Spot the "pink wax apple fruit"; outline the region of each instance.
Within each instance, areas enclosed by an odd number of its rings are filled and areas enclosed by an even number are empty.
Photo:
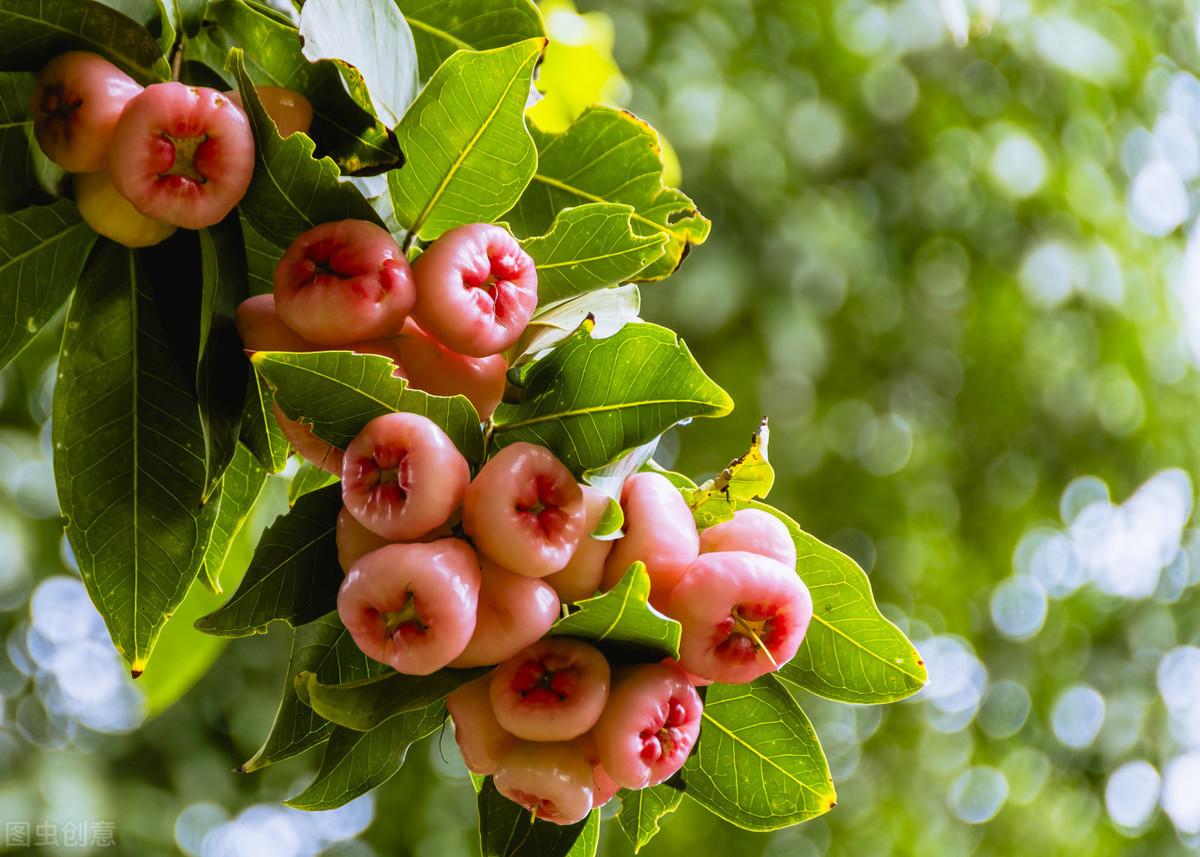
[[[592,766],[593,772],[593,808],[599,808],[607,804],[620,790],[620,786],[613,781],[601,763],[593,729],[572,741],[584,754]]]
[[[485,464],[466,491],[463,506],[463,526],[480,551],[508,570],[531,577],[543,577],[563,569],[586,533],[583,493],[569,471],[548,449],[520,441],[504,448]]]
[[[643,472],[634,474],[623,483],[621,502],[625,516],[624,536],[615,543],[607,559],[601,588],[608,590],[617,584],[636,560],[645,563],[651,582],[650,602],[660,610],[667,604],[670,594],[699,553],[699,538],[692,513],[679,492],[666,478],[657,473]]]
[[[504,756],[518,743],[518,739],[503,729],[495,717],[490,698],[490,675],[486,675],[461,686],[447,696],[446,703],[455,727],[455,738],[466,766],[473,773],[483,776],[494,774]]]
[[[615,674],[609,701],[593,732],[601,763],[614,782],[623,788],[640,789],[661,783],[680,769],[690,753],[699,734],[702,703],[695,689],[678,667],[663,662],[621,668]]]
[[[76,206],[82,218],[97,233],[130,248],[147,247],[160,243],[176,231],[177,227],[144,216],[115,189],[110,174],[106,171],[75,174],[73,184]]]
[[[742,550],[702,554],[688,570],[673,592],[666,612],[682,624],[679,664],[686,671],[714,681],[733,684],[748,682],[787,663],[794,656],[805,635],[813,614],[812,598],[793,568],[768,557]]]
[[[34,87],[31,112],[35,139],[46,156],[70,173],[88,173],[107,169],[111,142],[115,127],[127,103],[142,91],[143,87],[99,54],[83,51],[69,51],[55,57],[38,74]]]
[[[400,248],[386,230],[368,221],[350,219],[320,224],[297,237],[282,256],[274,271],[274,292],[277,310],[286,324],[312,342],[327,346],[336,346],[398,334],[412,308],[415,296],[412,272]]]
[[[502,227],[489,224],[471,224],[450,230],[433,242],[415,262],[413,268],[417,286],[417,297],[414,316],[423,329],[457,353],[478,357],[498,354],[513,345],[525,330],[537,305],[537,277],[534,262],[513,237]]]
[[[756,509],[742,509],[735,512],[733,518],[702,530],[700,534],[700,553],[709,553],[727,551],[745,551],[769,557],[792,569],[796,567],[797,556],[795,544],[786,526],[776,517],[764,511]]]
[[[313,117],[312,103],[302,94],[287,88],[269,85],[261,85],[254,87],[265,112],[274,123],[281,137],[287,137],[294,133],[300,132],[307,133],[310,129]],[[244,108],[239,90],[229,90],[225,94],[240,107]]]
[[[268,351],[305,352],[321,350],[321,346],[311,342],[298,334],[285,324],[276,310],[275,297],[271,294],[262,294],[245,299],[238,306],[236,312],[236,324],[245,349],[249,351],[263,350]]]
[[[336,523],[335,536],[339,563],[344,573],[348,573],[354,564],[365,555],[392,542],[363,526],[347,509],[343,508],[339,513]]]
[[[252,177],[255,158],[254,141],[248,120],[242,109],[222,93],[206,87],[193,87],[177,82],[155,83],[128,101],[114,129],[108,167],[117,190],[143,214],[160,221],[192,229],[200,229],[222,221],[245,196]]]
[[[470,480],[470,467],[452,441],[436,423],[421,415],[402,412],[385,414],[369,421],[347,447],[342,468],[342,492],[344,507],[366,528],[391,541],[406,541],[416,539],[446,522],[461,502]]]
[[[536,819],[562,825],[574,824],[586,817],[593,807],[593,777],[592,768],[583,752],[572,742],[520,742],[505,755],[495,773],[493,782],[499,793],[531,812]]]
[[[481,554],[480,561],[482,576],[474,633],[467,647],[450,665],[463,668],[498,664],[541,639],[559,617],[561,604],[555,591],[543,581],[510,572]]]
[[[449,538],[427,543],[391,544],[369,552],[353,564],[340,588],[337,603],[340,618],[363,654],[406,674],[427,675],[448,665],[466,646],[472,636],[480,582],[480,570],[474,551],[460,539]]]
[[[411,387],[439,396],[463,395],[471,401],[482,419],[489,419],[501,400],[505,389],[508,365],[503,355],[498,354],[480,358],[460,354],[445,346],[423,330],[410,317],[395,345],[398,359],[406,368]]]
[[[565,567],[560,571],[546,577],[544,581],[555,589],[562,601],[571,603],[591,597],[596,594],[604,575],[605,562],[614,544],[614,540],[599,540],[591,537],[609,508],[609,497],[598,489],[581,484],[585,507],[584,528],[585,534]]]
[[[603,654],[589,643],[566,637],[546,637],[501,664],[492,674],[490,691],[494,712],[502,727],[519,738],[534,741],[564,741],[576,738],[593,728],[609,696],[610,668]]]

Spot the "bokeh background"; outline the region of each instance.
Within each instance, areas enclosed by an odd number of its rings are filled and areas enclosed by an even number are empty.
[[[534,115],[551,128],[594,99],[625,105],[663,131],[684,186],[714,223],[713,235],[668,282],[644,289],[644,316],[678,328],[702,363],[739,403],[733,416],[672,431],[660,448],[661,462],[703,478],[741,451],[761,414],[771,416],[776,504],[863,564],[884,608],[916,641],[929,665],[931,684],[918,698],[883,709],[809,701],[838,785],[839,805],[829,816],[774,836],[739,832],[686,802],[646,853],[769,855],[1183,855],[1200,853],[1200,542],[1192,526],[1200,407],[1200,233],[1195,227],[1200,171],[1200,51],[1195,0],[578,0],[542,4],[555,43],[542,73],[549,94]],[[110,824],[119,845],[102,853],[272,857],[475,854],[473,796],[450,735],[417,746],[397,779],[337,812],[307,815],[278,806],[316,767],[311,754],[247,777],[231,771],[255,751],[274,714],[289,641],[286,629],[225,646],[189,628],[218,599],[195,591],[165,636],[182,667],[130,683],[87,601],[58,528],[48,444],[55,337],[45,335],[0,380],[0,820],[52,825],[58,843],[32,852],[80,854],[85,824]],[[629,854],[629,842],[608,826],[601,853]],[[255,520],[259,528],[286,502],[280,484]]]

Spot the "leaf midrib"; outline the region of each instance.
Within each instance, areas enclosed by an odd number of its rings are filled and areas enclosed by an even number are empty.
[[[785,776],[820,799],[826,795],[799,779],[777,764],[768,756],[761,752],[724,726],[721,722],[714,720],[706,709],[702,714],[702,718],[712,724],[731,740],[743,747]]]
[[[616,403],[609,405],[602,405],[556,412],[552,414],[537,416],[518,421],[494,424],[494,433],[565,418],[584,416],[589,414],[624,409],[629,409],[670,404],[678,404],[717,407],[719,402],[690,399],[663,399]]]

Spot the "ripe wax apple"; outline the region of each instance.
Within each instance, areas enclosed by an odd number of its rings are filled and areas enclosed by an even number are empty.
[[[621,501],[625,518],[625,535],[615,543],[607,559],[602,588],[608,591],[619,582],[634,561],[644,561],[651,581],[650,602],[661,610],[666,604],[672,590],[699,553],[699,538],[692,514],[679,492],[666,478],[656,473],[644,472],[631,475],[623,485]]]
[[[582,735],[594,726],[608,699],[610,668],[602,653],[587,643],[567,637],[546,637],[502,663],[492,675],[490,691],[494,712],[502,727],[518,737],[532,741],[566,741]]]
[[[810,594],[794,570],[768,557],[742,550],[702,554],[690,568],[672,594],[666,613],[682,624],[679,664],[686,671],[714,681],[733,684],[748,682],[787,663],[795,655],[814,613]]]
[[[471,224],[450,230],[432,243],[416,261],[413,269],[417,284],[417,297],[414,316],[423,329],[459,354],[480,357],[501,353],[515,343],[527,326],[537,305],[537,277],[534,262],[504,228],[490,224]]]
[[[494,784],[501,794],[528,810],[538,819],[561,825],[574,824],[588,815],[593,805],[593,777],[592,768],[583,752],[572,742],[521,742],[504,756],[494,775]]]
[[[616,784],[624,788],[640,789],[661,783],[680,769],[690,753],[699,733],[702,703],[695,689],[678,667],[663,662],[622,668],[615,674],[608,703],[593,731],[599,757],[604,769]]]
[[[555,591],[543,581],[510,572],[481,554],[480,559],[482,579],[476,618],[475,632],[463,653],[451,663],[452,667],[471,667],[497,664],[511,657],[540,639],[559,617],[561,604]]]
[[[113,132],[108,165],[116,188],[146,217],[196,230],[218,223],[228,215],[241,200],[250,184],[254,165],[254,141],[248,120],[242,109],[218,90],[168,82],[151,85],[129,100]]]
[[[32,111],[34,135],[41,149],[49,158],[68,172],[87,173],[105,170],[108,165],[110,147],[114,129],[127,103],[142,91],[142,87],[118,68],[100,55],[84,51],[68,51],[52,59],[38,75],[33,92]]]
[[[601,763],[593,729],[576,739],[572,742],[582,751],[592,766],[593,772],[593,808],[599,808],[607,804],[620,790],[620,786],[613,781]]]
[[[448,665],[466,646],[472,636],[481,575],[474,551],[460,539],[448,538],[432,542],[387,545],[362,556],[350,569],[340,588],[337,603],[340,618],[362,653],[405,674],[427,675]]]
[[[773,515],[757,509],[742,509],[737,511],[732,519],[700,531],[700,553],[707,553],[739,550],[755,553],[775,559],[789,568],[795,569],[797,557],[795,545],[785,525]]]
[[[467,490],[463,506],[463,526],[480,551],[508,570],[531,577],[543,577],[563,569],[586,533],[583,493],[567,468],[543,447],[521,442],[505,447],[485,464]]]
[[[445,346],[423,330],[410,318],[405,325],[403,333],[395,342],[397,357],[406,368],[411,386],[434,395],[447,396],[462,394],[471,401],[482,419],[488,419],[500,402],[506,385],[507,362],[502,354],[479,358],[460,354]]]
[[[288,327],[278,315],[274,296],[270,293],[251,297],[242,301],[236,311],[236,324],[245,349],[249,351],[263,350],[268,351],[306,352],[321,350],[321,346],[311,342]]]
[[[444,431],[428,418],[417,414],[401,412],[382,415],[367,423],[346,449],[342,471],[342,494],[345,507],[364,526],[379,535],[392,541],[412,540],[445,523],[461,502],[470,478],[469,465]]]
[[[75,174],[73,181],[76,205],[85,222],[96,232],[127,247],[135,248],[152,246],[161,242],[175,232],[177,227],[154,220],[143,215],[124,197],[118,193],[107,171]]]
[[[553,587],[562,601],[571,603],[594,596],[603,578],[606,559],[615,543],[611,540],[597,540],[590,535],[600,523],[608,509],[609,497],[598,489],[581,484],[585,508],[584,528],[585,534],[571,558],[563,569],[545,578],[545,582]]]
[[[486,675],[461,686],[447,696],[446,703],[455,727],[455,738],[466,766],[472,772],[482,776],[494,774],[504,756],[518,743],[518,739],[503,729],[494,715],[490,698],[490,675]]]
[[[269,85],[261,85],[254,88],[267,115],[274,122],[281,137],[286,137],[297,132],[307,133],[311,126],[313,115],[312,105],[304,95],[286,88]],[[240,107],[244,109],[239,90],[229,90],[225,94]]]
[[[297,237],[282,256],[274,271],[274,291],[277,311],[288,326],[316,344],[336,346],[398,334],[412,308],[415,294],[411,270],[400,249],[387,231],[368,221],[350,219],[320,224]]]

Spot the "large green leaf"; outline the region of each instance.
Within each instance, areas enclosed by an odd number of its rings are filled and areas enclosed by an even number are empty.
[[[313,141],[303,133],[281,138],[272,120],[267,117],[251,81],[245,71],[242,50],[233,49],[230,59],[253,131],[256,145],[256,167],[252,181],[240,205],[240,211],[263,237],[281,247],[286,247],[299,234],[321,223],[351,218],[380,222],[374,210],[351,183],[340,181],[338,165],[328,157],[315,160]]]
[[[814,604],[814,615],[805,639],[796,655],[780,672],[784,677],[811,692],[835,700],[853,703],[883,703],[904,699],[920,691],[928,677],[921,655],[903,633],[877,610],[868,577],[851,558],[804,532],[794,520],[771,506],[753,501],[742,504],[772,513],[786,525],[797,549],[797,572],[810,591]]]
[[[440,701],[463,684],[481,676],[489,670],[482,669],[443,669],[425,677],[395,673],[342,684],[327,684],[314,672],[301,672],[296,679],[296,690],[301,699],[318,714],[335,724],[359,731],[369,731],[397,714],[425,707]]]
[[[53,429],[55,476],[67,533],[90,596],[107,624],[116,647],[129,662],[135,675],[142,672],[163,624],[185,596],[201,565],[218,504],[201,505],[205,476],[203,435],[192,380],[182,369],[165,340],[149,291],[132,252],[106,241],[98,246],[71,306],[62,345],[54,403]]]
[[[267,239],[255,229],[248,219],[243,216],[240,218],[243,234],[243,243],[245,247],[249,293],[253,295],[272,293],[274,286],[273,281],[274,271],[286,248]]]
[[[301,464],[289,483],[288,492],[289,505],[294,505],[299,498],[307,494],[337,482],[339,477],[306,461]]]
[[[714,684],[707,689],[699,742],[682,769],[688,795],[713,812],[736,825],[751,830],[768,831],[790,826],[828,812],[837,802],[829,768],[814,729],[793,694],[770,673],[750,684],[732,685]]]
[[[313,105],[314,114],[309,136],[317,143],[317,150],[333,159],[346,173],[375,172],[398,165],[402,157],[394,137],[383,122],[371,113],[369,95],[364,91],[349,92],[337,66],[329,61],[310,63],[303,54],[299,32],[293,24],[268,14],[240,0],[213,0],[205,15],[208,23],[198,39],[189,42],[188,49],[217,71],[224,69],[229,48],[239,47],[245,50],[246,72],[254,84],[279,86],[301,92]]]
[[[518,404],[500,404],[495,414],[492,441],[497,448],[522,440],[548,447],[575,473],[604,466],[624,452],[645,443],[681,421],[695,417],[719,417],[731,412],[732,399],[702,371],[681,339],[665,327],[634,322],[607,339],[595,340],[582,330],[533,365],[525,378],[523,400]]]
[[[0,216],[0,368],[8,363],[56,313],[74,289],[96,236],[79,217],[73,205],[65,200],[46,206],[32,207],[14,214]]]
[[[663,184],[663,168],[657,134],[651,127],[628,112],[596,106],[586,111],[560,135],[532,129],[538,150],[538,170],[518,204],[505,217],[521,235],[536,235],[548,230],[561,209],[583,203],[623,203],[633,207],[632,227],[638,235],[667,235],[665,252],[637,275],[637,280],[658,280],[672,273],[692,246],[703,243],[711,226],[685,194]]]
[[[302,793],[286,801],[287,806],[308,810],[324,810],[339,807],[390,779],[403,765],[410,745],[440,729],[446,718],[446,710],[442,701],[428,706],[399,714],[370,731],[362,732],[335,726],[328,740],[320,768],[313,781]]]
[[[397,125],[416,93],[418,86],[417,56],[412,34],[404,17],[394,3],[386,2],[363,4],[354,0],[307,0],[301,11],[299,29],[304,56],[310,61],[333,60],[349,87],[363,86],[374,113],[389,127]]]
[[[547,234],[526,239],[520,243],[537,264],[539,311],[553,304],[580,294],[629,280],[664,252],[669,237],[663,233],[639,234],[632,229],[633,208],[628,205],[609,203],[591,203],[560,210]]]
[[[253,453],[261,466],[269,472],[278,473],[286,466],[289,450],[289,444],[273,414],[273,394],[257,372],[252,372],[248,380],[241,423],[241,440]]]
[[[238,588],[223,606],[195,622],[197,630],[220,636],[243,636],[263,632],[273,621],[285,621],[294,627],[313,620],[334,609],[343,574],[337,559],[336,518],[342,507],[340,485],[332,485],[301,497],[290,511],[276,520],[260,539],[249,569]]]
[[[32,124],[30,112],[34,79],[33,74],[18,72],[0,73],[0,212],[14,211],[23,207],[38,185],[31,148],[29,132]]]
[[[449,57],[457,50],[487,50],[513,44],[527,39],[545,36],[545,29],[536,6],[529,0],[404,0],[400,5],[412,31],[418,54],[421,77],[428,78]]]
[[[594,810],[583,820],[573,825],[565,826],[531,818],[529,811],[500,794],[489,776],[479,790],[477,799],[481,853],[484,857],[595,857],[599,840],[600,810]]]
[[[149,31],[122,13],[94,0],[0,0],[0,42],[4,47],[0,54],[0,67],[4,70],[37,70],[56,55],[72,49],[88,50],[102,54],[143,83],[165,80],[170,76],[170,68],[159,46]]]
[[[661,819],[677,809],[683,798],[684,790],[670,781],[651,787],[638,790],[624,790],[621,795],[621,807],[616,817],[619,825],[634,845],[634,853],[638,852],[659,832]]]
[[[569,636],[583,639],[603,648],[610,659],[624,662],[657,661],[666,656],[678,658],[681,628],[678,622],[663,615],[649,605],[650,580],[644,563],[635,562],[614,588],[600,595],[577,602],[571,613],[555,623],[547,633],[552,636]]]
[[[428,241],[459,225],[494,219],[513,206],[533,176],[537,161],[534,144],[525,125],[524,108],[529,92],[534,66],[545,45],[545,39],[530,39],[511,46],[480,53],[464,52],[456,54],[439,68],[410,107],[395,132],[406,157],[406,167],[388,174],[395,216],[416,236]]]
[[[359,649],[335,612],[326,615],[295,629],[288,669],[279,706],[267,738],[253,757],[241,766],[240,770],[250,772],[287,759],[325,741],[334,730],[334,725],[318,715],[300,700],[295,691],[295,677],[302,672],[312,672],[323,682],[334,684],[381,674],[391,669],[366,657]]]
[[[276,398],[285,414],[293,418],[303,415],[317,435],[343,449],[368,421],[383,414],[400,411],[422,414],[444,429],[470,463],[482,461],[483,438],[478,413],[464,396],[444,397],[434,396],[407,387],[406,381],[393,375],[394,365],[387,357],[346,352],[323,352],[303,353],[259,351],[253,357],[254,368],[276,389]]]
[[[244,445],[238,444],[235,449],[235,453],[221,479],[217,513],[203,561],[203,580],[211,592],[221,594],[220,576],[233,543],[256,504],[266,483],[267,474],[259,465],[253,455]],[[213,605],[205,614],[218,605]]]

